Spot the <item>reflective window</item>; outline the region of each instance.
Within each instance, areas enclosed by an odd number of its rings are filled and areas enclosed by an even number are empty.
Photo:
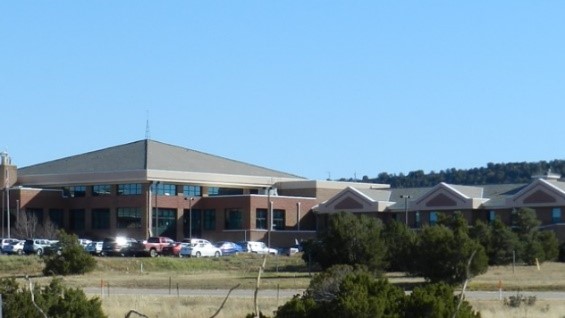
[[[258,229],[267,229],[267,209],[256,209],[256,223],[255,228]]]
[[[561,223],[561,208],[553,208],[552,211],[552,222],[555,223]]]
[[[142,185],[138,183],[134,184],[119,184],[118,187],[118,195],[122,196],[133,195],[138,195],[142,194]]]
[[[495,221],[496,217],[496,212],[494,210],[490,210],[488,213],[488,222],[491,223]]]
[[[433,211],[431,211],[429,215],[429,223],[430,225],[434,225],[436,224],[438,219],[437,212]]]
[[[284,230],[285,228],[285,210],[275,209],[273,211],[273,230]]]
[[[160,196],[176,196],[176,185],[174,184],[158,182],[152,185],[152,192],[157,195]]]
[[[201,195],[201,188],[200,186],[190,185],[184,185],[183,188],[183,193],[184,197],[200,197]]]
[[[111,185],[105,184],[103,185],[96,185],[92,186],[92,195],[95,196],[100,196],[111,195]]]

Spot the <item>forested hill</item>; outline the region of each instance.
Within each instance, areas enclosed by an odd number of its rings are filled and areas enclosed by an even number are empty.
[[[480,185],[493,184],[526,183],[531,182],[532,176],[547,174],[548,171],[565,176],[565,160],[555,160],[550,161],[511,163],[488,163],[486,167],[474,168],[465,170],[453,168],[436,172],[425,173],[421,170],[413,171],[405,175],[401,173],[397,175],[384,172],[379,174],[376,178],[363,177],[362,182],[386,184],[390,184],[392,188],[429,187],[436,185],[441,182],[460,185]],[[343,178],[338,181],[354,181],[356,180]]]

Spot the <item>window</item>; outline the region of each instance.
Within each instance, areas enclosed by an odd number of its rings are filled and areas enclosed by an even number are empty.
[[[256,209],[256,221],[255,228],[258,229],[267,229],[267,209]]]
[[[273,230],[284,230],[285,228],[285,210],[275,209],[273,211]]]
[[[437,216],[437,212],[433,211],[431,211],[429,215],[429,224],[431,225],[435,225],[437,222],[438,217]]]
[[[110,227],[110,210],[108,209],[93,209],[92,212],[92,229],[109,229]]]
[[[152,189],[153,193],[159,196],[176,196],[176,185],[174,184],[158,182],[157,183],[152,185]]]
[[[71,209],[69,215],[69,223],[71,231],[81,231],[85,229],[85,211],[82,209]]]
[[[561,208],[553,208],[552,211],[552,223],[561,223]]]
[[[59,209],[50,209],[49,212],[49,217],[51,222],[58,228],[63,228],[64,226],[64,217],[63,210]]]
[[[136,184],[119,184],[118,187],[118,195],[122,196],[133,195],[138,195],[142,194],[142,185],[138,183]]]
[[[155,209],[154,207],[153,212],[152,220],[153,230],[156,236],[161,236],[176,237],[176,227],[177,209],[171,209],[161,208]]]
[[[116,220],[117,228],[142,228],[141,217],[141,212],[140,208],[118,208],[117,211]]]
[[[215,196],[219,195],[219,187],[209,187],[208,190],[208,195],[211,196]]]
[[[93,186],[92,187],[92,195],[95,196],[100,196],[111,195],[111,185],[95,185]]]
[[[205,209],[203,217],[205,218],[203,220],[203,224],[204,230],[215,230],[216,226],[216,211],[213,209]]]
[[[421,218],[420,213],[418,210],[415,214],[415,221],[414,225],[416,228],[420,227],[421,223]]]
[[[63,188],[64,195],[67,197],[85,197],[86,193],[86,186],[69,186],[71,187],[67,187]]]
[[[242,229],[243,227],[243,213],[241,209],[237,209],[231,208],[233,209],[226,209],[225,212],[225,229],[230,230],[238,229]]]
[[[183,188],[183,193],[184,197],[197,197],[201,196],[201,188],[200,186],[190,185],[184,185]]]
[[[495,221],[496,217],[496,212],[494,210],[490,210],[488,213],[488,222],[491,223]]]

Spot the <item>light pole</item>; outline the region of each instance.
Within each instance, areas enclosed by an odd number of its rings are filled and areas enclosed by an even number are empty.
[[[194,197],[190,197],[189,202],[189,238],[192,238],[192,202],[194,199]]]
[[[403,194],[403,195],[399,196],[404,199],[405,218],[405,223],[408,228],[408,206],[407,202],[411,197],[411,195],[407,195]]]
[[[270,187],[266,190],[268,191],[267,196],[267,216],[268,236],[268,240],[267,244],[270,249],[271,246],[271,225],[272,221],[271,216],[271,204],[270,195],[272,187]]]

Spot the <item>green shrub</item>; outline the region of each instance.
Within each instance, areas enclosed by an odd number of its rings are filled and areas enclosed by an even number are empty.
[[[58,234],[59,243],[61,248],[60,252],[54,252],[44,256],[45,266],[43,270],[44,275],[61,275],[82,274],[93,271],[97,261],[89,254],[85,252],[83,247],[79,243],[76,235],[67,234],[61,230]]]
[[[60,279],[54,278],[47,287],[35,286],[33,290],[34,299],[35,303],[48,318],[66,317],[102,318],[107,317],[102,311],[101,302],[97,297],[88,299],[81,289],[77,289],[67,288],[63,286]],[[35,307],[31,299],[31,291],[26,287],[20,289],[14,278],[2,278],[0,281],[0,292],[3,300],[2,313],[3,317],[11,317],[42,318],[45,316]]]

